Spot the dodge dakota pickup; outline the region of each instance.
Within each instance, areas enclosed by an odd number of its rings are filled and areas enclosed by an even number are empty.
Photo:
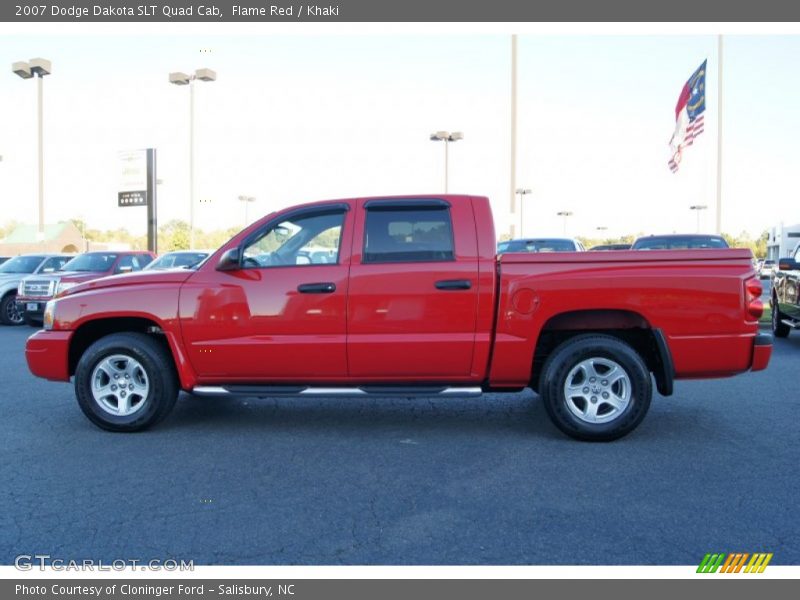
[[[170,412],[181,389],[199,396],[305,397],[312,396],[479,396],[484,392],[515,392],[531,386],[540,396],[553,423],[570,437],[586,440],[613,440],[630,432],[645,418],[655,387],[664,397],[672,394],[675,379],[724,377],[768,366],[773,338],[759,332],[761,284],[754,271],[751,251],[739,249],[596,253],[577,252],[495,254],[496,240],[489,200],[485,197],[437,195],[336,200],[291,207],[269,215],[240,232],[196,268],[105,277],[71,287],[46,304],[43,329],[29,338],[25,351],[30,370],[39,377],[73,383],[80,408],[94,424],[112,431],[137,431],[157,423]]]

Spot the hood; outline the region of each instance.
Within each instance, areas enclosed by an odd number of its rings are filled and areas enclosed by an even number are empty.
[[[152,271],[140,271],[132,273],[119,274],[97,278],[97,274],[84,273],[87,277],[81,280],[80,284],[62,292],[61,297],[68,296],[86,291],[133,285],[160,284],[169,283],[178,284],[182,283],[196,271],[184,269],[176,269],[174,270]],[[77,282],[77,279],[70,278],[66,281]],[[62,282],[66,280],[62,277]]]
[[[27,273],[0,273],[0,282],[6,282],[12,280],[20,280],[31,275]]]

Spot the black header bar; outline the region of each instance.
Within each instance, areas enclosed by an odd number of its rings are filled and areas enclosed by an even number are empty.
[[[334,0],[330,3],[303,3],[286,0],[211,0],[166,2],[161,0],[11,0],[0,4],[0,21],[7,22],[327,22],[335,23],[350,22],[777,22],[800,21],[800,3],[783,0],[761,0],[757,2],[711,0],[671,0],[667,2],[645,2],[637,0],[398,0],[391,2],[375,0]]]

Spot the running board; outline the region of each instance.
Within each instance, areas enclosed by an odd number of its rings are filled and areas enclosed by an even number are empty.
[[[386,386],[336,387],[280,386],[226,385],[228,386],[198,386],[192,389],[193,394],[206,397],[233,396],[258,397],[262,398],[271,397],[375,397],[398,396],[411,397],[415,396],[436,397],[477,397],[482,395],[483,391],[480,387]]]
[[[795,321],[787,319],[783,319],[782,318],[781,323],[793,329],[800,329],[800,322]]]

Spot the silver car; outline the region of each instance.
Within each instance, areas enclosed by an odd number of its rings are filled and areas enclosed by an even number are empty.
[[[23,317],[17,308],[16,303],[17,288],[21,280],[28,275],[51,273],[60,270],[63,265],[75,255],[59,254],[28,254],[18,256],[7,261],[0,265],[0,324],[7,325],[19,325],[23,323]]]

